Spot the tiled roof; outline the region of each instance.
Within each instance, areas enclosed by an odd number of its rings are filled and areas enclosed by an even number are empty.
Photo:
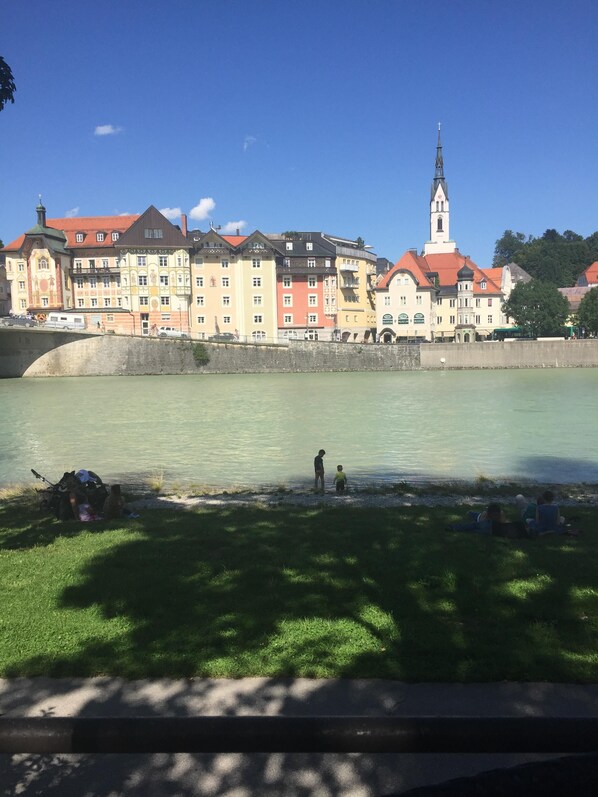
[[[246,240],[248,236],[234,235],[224,235],[220,237],[222,237],[226,242],[235,247],[237,247],[241,244]]]
[[[568,299],[570,311],[575,312],[579,309],[580,302],[583,298],[591,289],[589,286],[576,286],[574,287],[558,288],[559,292]]]
[[[598,284],[598,261],[595,261],[584,271],[579,280],[589,285]]]
[[[138,219],[140,215],[121,215],[119,216],[80,217],[50,219],[46,220],[46,227],[62,231],[66,236],[66,247],[77,248],[92,248],[113,247],[112,232],[118,232],[122,234]],[[8,251],[18,251],[23,246],[25,239],[25,233],[3,248]],[[98,242],[96,236],[98,232],[105,232],[105,238],[103,242]],[[84,237],[83,242],[76,242],[76,233],[83,233]]]
[[[439,287],[452,286],[457,283],[457,273],[465,264],[473,271],[474,279],[474,294],[487,295],[500,292],[500,281],[498,284],[487,274],[487,270],[482,270],[468,258],[467,259],[457,251],[437,254],[419,255],[414,251],[409,250],[402,257],[384,277],[377,287],[381,289],[387,288],[394,275],[399,271],[406,270],[411,272],[421,287],[434,287],[434,282],[425,275],[429,273],[437,273]],[[481,289],[481,285],[482,281],[486,281],[486,290]]]

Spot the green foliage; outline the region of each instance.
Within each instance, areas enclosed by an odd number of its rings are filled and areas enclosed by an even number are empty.
[[[503,312],[515,321],[515,324],[523,329],[531,336],[551,336],[564,334],[564,326],[569,314],[569,307],[567,299],[562,295],[554,285],[538,280],[533,280],[526,283],[521,282],[516,285],[509,298],[503,305]]]
[[[584,296],[580,304],[577,316],[579,326],[591,334],[598,335],[598,287],[594,287]]]
[[[0,112],[8,102],[14,103],[14,94],[16,90],[16,87],[11,69],[4,59],[4,58],[0,56]]]
[[[286,231],[282,233],[282,237],[288,240],[299,240],[300,236],[299,232],[295,231]]]
[[[205,345],[199,342],[195,342],[192,347],[194,361],[197,366],[203,366],[208,364],[210,360],[210,357]]]
[[[417,682],[543,681],[588,682],[598,681],[598,594],[595,575],[598,564],[597,532],[590,509],[576,509],[585,532],[579,539],[512,540],[445,532],[444,526],[463,517],[467,507],[319,508],[225,507],[183,512],[149,511],[129,523],[59,523],[13,501],[0,504],[0,573],[3,619],[0,629],[0,673],[5,676],[239,677],[248,676],[391,678]]]
[[[528,272],[533,278],[553,283],[558,287],[571,286],[575,284],[580,274],[593,262],[598,259],[598,231],[585,239],[580,235],[568,229],[562,235],[552,228],[546,230],[540,238],[536,238],[507,230],[496,243],[493,266],[501,266],[513,261]]]

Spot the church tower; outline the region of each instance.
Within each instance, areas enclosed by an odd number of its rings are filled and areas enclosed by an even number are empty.
[[[435,168],[435,174],[431,189],[430,210],[430,238],[424,246],[424,255],[454,252],[456,249],[456,243],[450,239],[449,230],[450,216],[449,209],[448,186],[444,176],[444,169],[440,131],[440,123],[438,129],[438,138]]]

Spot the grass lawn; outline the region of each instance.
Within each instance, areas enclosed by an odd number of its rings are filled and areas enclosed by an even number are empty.
[[[577,511],[583,535],[577,539],[552,537],[517,541],[446,532],[444,526],[463,516],[466,508],[416,507],[385,509],[325,508],[222,508],[183,512],[150,511],[128,525],[60,523],[39,514],[25,498],[6,500],[0,506],[0,675],[5,677],[118,675],[129,677],[234,676],[378,677],[417,681],[598,681],[598,535],[592,510]]]

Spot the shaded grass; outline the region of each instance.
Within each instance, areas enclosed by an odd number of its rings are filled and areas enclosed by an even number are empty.
[[[578,511],[585,534],[579,539],[508,540],[444,532],[445,525],[463,515],[465,508],[413,507],[387,509],[242,507],[181,512],[153,511],[129,525],[62,523],[35,514],[23,499],[14,498],[0,507],[0,674],[7,676],[85,676],[107,674],[129,677],[234,676],[377,677],[419,681],[461,681],[536,680],[590,682],[598,680],[598,595],[596,535],[590,510]]]

